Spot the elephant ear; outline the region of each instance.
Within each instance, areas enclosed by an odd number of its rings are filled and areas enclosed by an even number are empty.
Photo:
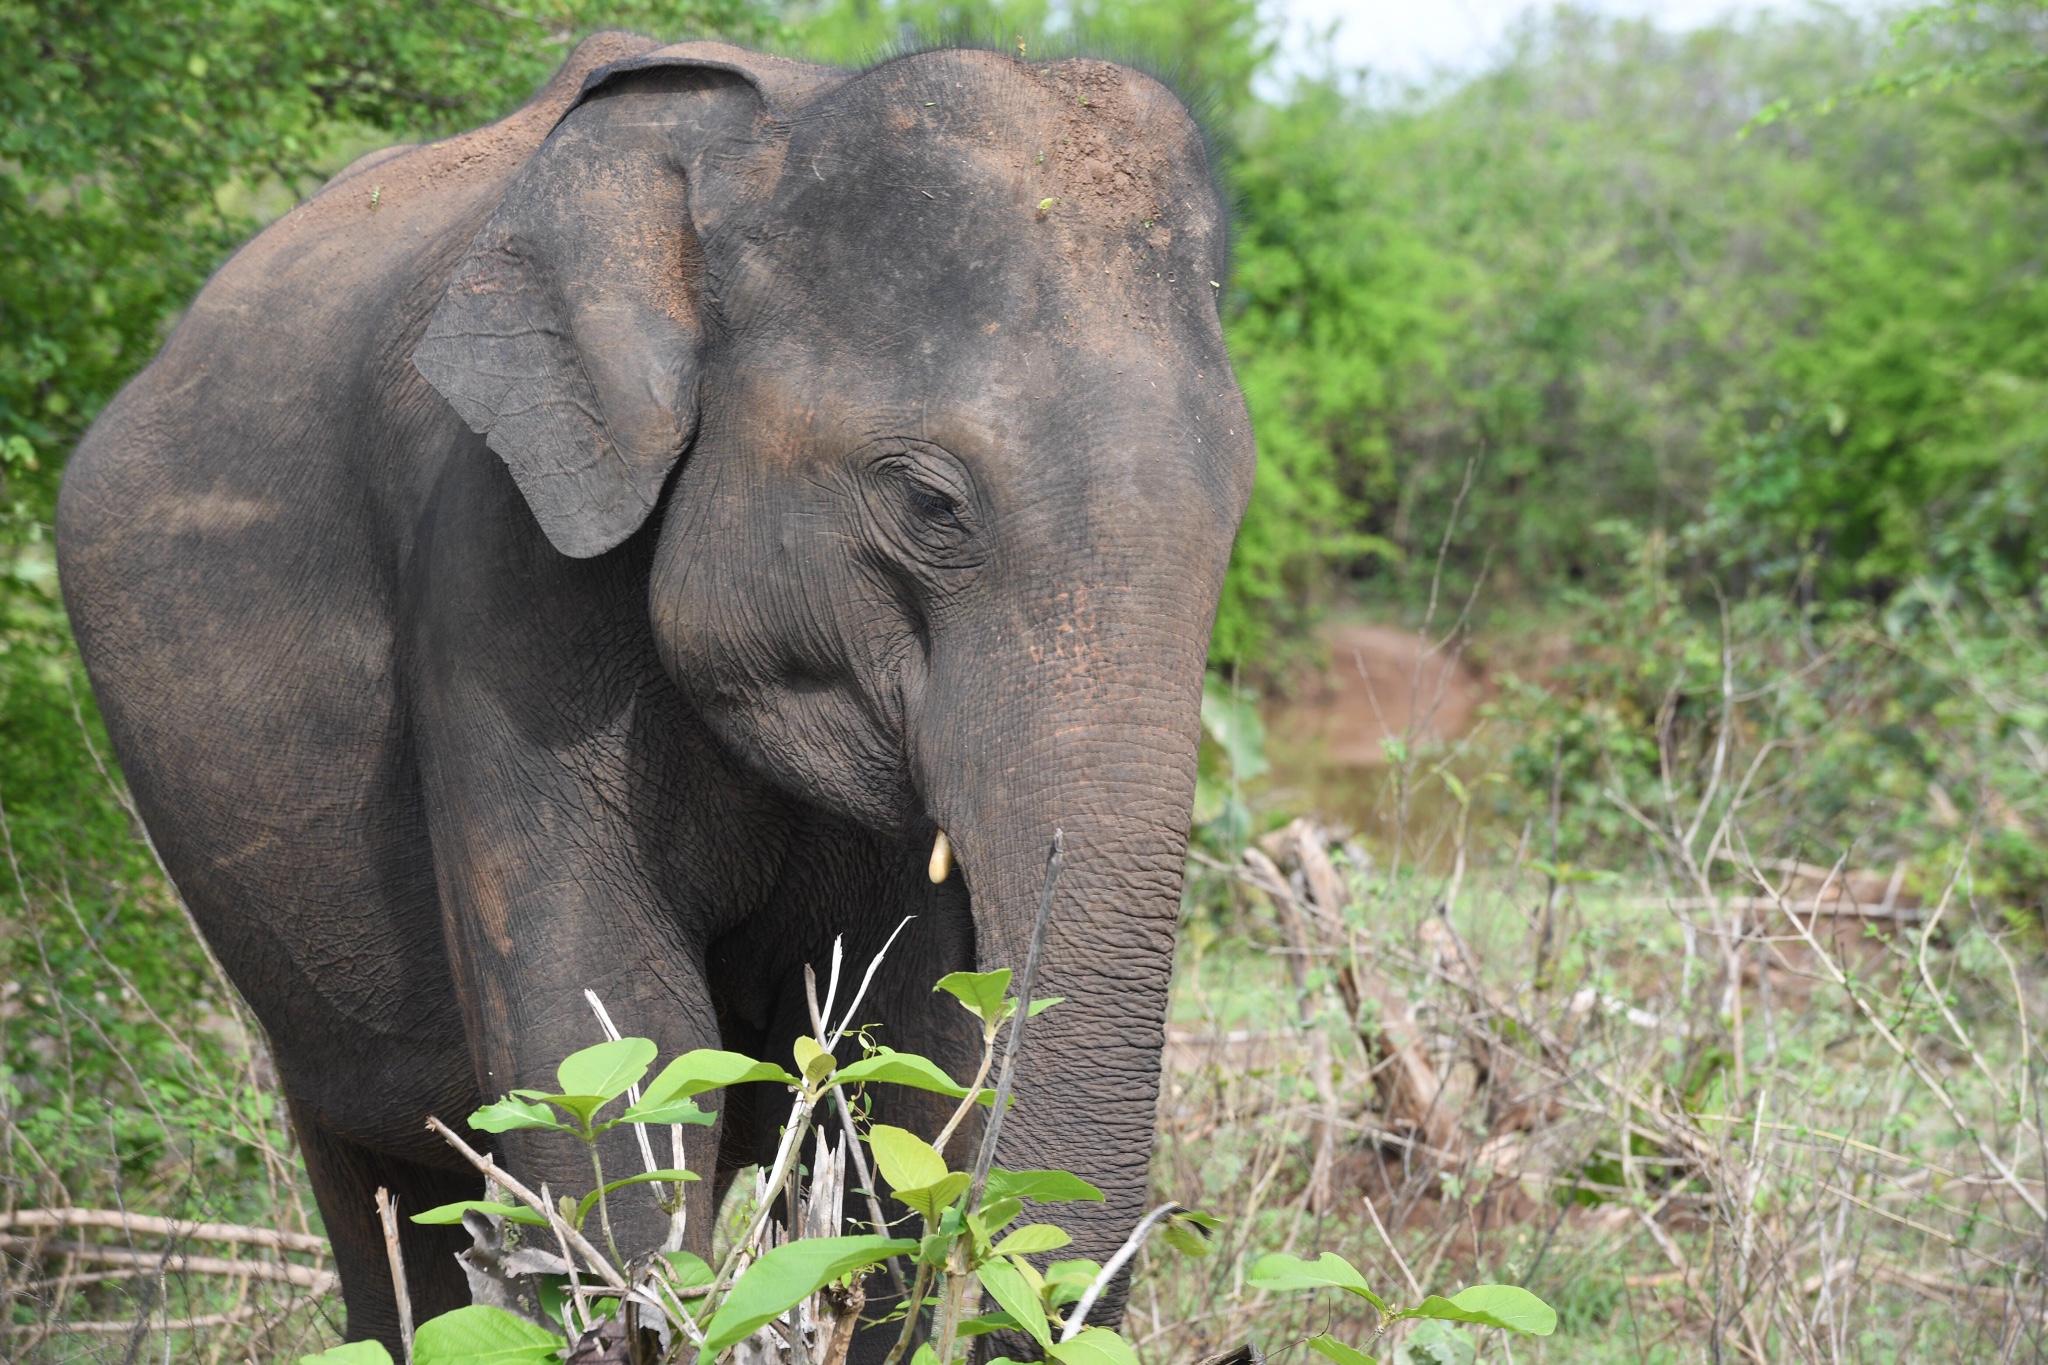
[[[573,107],[517,175],[461,260],[412,358],[415,368],[504,461],[549,541],[565,555],[584,559],[617,547],[644,523],[697,427],[704,275],[699,226],[741,180],[712,185],[703,170],[711,146],[745,149],[773,137],[784,105],[834,73],[713,43],[689,43],[632,57],[592,73]]]

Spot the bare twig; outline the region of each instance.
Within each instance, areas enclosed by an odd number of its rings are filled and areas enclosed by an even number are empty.
[[[891,1236],[843,1087],[834,1085],[832,1093],[835,1110],[846,1138],[846,1147],[862,1189],[869,1216],[870,1227],[876,1236],[885,1237]],[[832,980],[825,1005],[821,1008],[817,997],[815,975],[809,965],[805,966],[806,997],[815,1038],[822,1048],[826,1041],[824,1021],[829,1012],[832,996],[836,991],[840,961],[840,941],[835,938]],[[907,1289],[898,1258],[891,1256],[885,1263],[894,1288],[900,1297]]]
[[[184,1241],[224,1242],[261,1246],[281,1250],[324,1255],[328,1250],[327,1240],[320,1236],[230,1224],[193,1222],[107,1209],[49,1208],[0,1212],[0,1230],[51,1228],[107,1228],[131,1234],[167,1237]]]
[[[1376,1231],[1404,1278],[1411,1292],[1419,1302],[1424,1296],[1424,1292],[1405,1259],[1390,1237],[1373,1201],[1369,1195],[1361,1194],[1361,1198]]]
[[[1026,962],[1017,990],[1017,1008],[1013,1016],[992,1108],[977,1155],[964,1210],[971,1213],[980,1207],[1012,1089],[1015,1065],[1019,1056],[1031,1010],[1032,995],[1043,950],[1064,857],[1063,831],[1055,829]]]
[[[0,1251],[24,1255],[65,1255],[87,1263],[144,1268],[153,1274],[161,1266],[165,1274],[243,1277],[291,1285],[320,1293],[330,1292],[339,1282],[333,1273],[299,1265],[174,1254],[164,1255],[84,1242],[54,1241],[0,1234]]]
[[[1964,1116],[1946,1086],[1931,1072],[1915,1050],[1906,1046],[1813,934],[1809,925],[1785,902],[1781,893],[1765,879],[1761,871],[1752,866],[1751,874],[1779,903],[1833,983],[1842,988],[1887,1046],[1906,1064],[1938,1103],[1961,1134],[1970,1139],[1986,1162],[2037,1218],[2048,1222],[2048,1207],[1985,1140],[1979,1127]],[[1826,892],[1826,885],[1814,900],[1818,901]]]
[[[1088,1315],[1102,1294],[1141,1248],[1160,1222],[1186,1210],[1179,1204],[1168,1202],[1147,1213],[1115,1254],[1103,1266],[1066,1319],[1060,1339],[1064,1343],[1072,1340],[1085,1328]]]
[[[385,1187],[379,1186],[375,1198],[383,1234],[399,1319],[401,1347],[407,1365],[412,1362],[414,1328],[412,1308],[400,1240],[396,1202]]]
[[[441,1136],[478,1170],[552,1224],[559,1219],[558,1211],[488,1157],[478,1152],[437,1117],[429,1117],[426,1126]],[[596,1274],[614,1288],[624,1289],[627,1283],[624,1276],[575,1228],[566,1224],[556,1230]]]

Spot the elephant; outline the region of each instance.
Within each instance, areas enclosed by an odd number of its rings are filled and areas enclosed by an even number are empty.
[[[1067,1221],[1079,1254],[1107,1257],[1143,1211],[1195,775],[1209,634],[1255,467],[1253,437],[1220,322],[1228,223],[1201,128],[1168,86],[1120,64],[941,46],[849,71],[702,41],[593,35],[523,108],[471,133],[368,155],[245,244],[206,284],[152,362],[98,416],[67,467],[55,520],[62,591],[114,750],[168,876],[263,1028],[342,1282],[348,1337],[395,1343],[400,1328],[374,1192],[398,1199],[410,1306],[419,1320],[467,1303],[462,1229],[414,1225],[402,1215],[481,1194],[481,1179],[424,1121],[460,1121],[517,1086],[547,1088],[566,1053],[602,1040],[584,992],[666,1056],[710,1046],[781,1060],[809,1026],[802,976],[842,936],[857,967],[908,917],[863,1006],[878,1040],[971,1075],[979,1025],[932,984],[945,971],[1022,965],[1055,829],[1066,847],[1037,989],[1065,1000],[1033,1023],[997,1158],[1006,1167],[1071,1169],[1105,1193]],[[687,1129],[689,1243],[707,1255],[720,1189],[774,1146],[787,1095],[764,1085],[727,1092],[715,1128]],[[510,1133],[490,1146],[534,1188],[587,1189],[586,1157],[558,1134]],[[626,1255],[655,1247],[668,1226],[651,1202],[619,1199],[614,1218]],[[891,1089],[876,1115],[931,1134],[950,1101]],[[632,1139],[612,1134],[607,1170],[637,1169]]]

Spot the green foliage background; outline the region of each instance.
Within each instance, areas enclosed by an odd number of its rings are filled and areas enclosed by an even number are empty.
[[[2044,725],[2038,591],[2048,543],[2048,216],[2044,9],[2021,1],[1926,14],[1897,32],[1827,11],[1678,34],[1564,10],[1526,24],[1494,67],[1426,90],[1394,91],[1335,73],[1278,87],[1270,16],[1252,0],[550,0],[521,9],[455,0],[0,1],[0,796],[18,908],[0,916],[0,1004],[9,1141],[36,1145],[36,1180],[86,1180],[110,1156],[133,1176],[247,1167],[246,1133],[176,1121],[222,1004],[117,795],[60,610],[47,529],[65,454],[98,410],[149,357],[208,272],[260,224],[363,149],[470,127],[521,102],[584,31],[620,25],[671,37],[710,32],[844,62],[881,54],[909,33],[971,34],[1038,54],[1076,45],[1136,58],[1173,76],[1205,112],[1237,215],[1225,320],[1262,455],[1213,640],[1217,663],[1256,678],[1327,609],[1360,600],[1406,610],[1428,593],[1447,525],[1446,591],[1486,582],[1502,613],[1576,620],[1573,671],[1523,695],[1528,792],[1546,791],[1569,750],[1587,812],[1606,786],[1650,783],[1646,743],[1667,707],[1710,705],[1721,594],[1762,671],[1825,655],[1781,713],[1814,742],[1812,839],[1834,837],[1872,791],[1898,790],[1887,837],[1910,846],[1909,797],[1939,779],[1992,821],[2002,883],[2020,901],[2048,886],[2041,764],[2018,761]],[[174,1002],[195,1056],[169,1055],[140,998]],[[95,986],[107,962],[128,974],[118,999]],[[1964,749],[2005,764],[1951,772]]]

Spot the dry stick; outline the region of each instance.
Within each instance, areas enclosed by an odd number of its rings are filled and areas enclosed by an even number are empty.
[[[1299,1026],[1309,1045],[1311,1076],[1324,1112],[1316,1127],[1314,1163],[1303,1195],[1321,1211],[1329,1206],[1334,1158],[1336,1096],[1332,1061],[1325,1032],[1316,1026],[1320,1010],[1319,994],[1310,991],[1307,975],[1309,956],[1320,949],[1296,896],[1272,860],[1254,845],[1245,847],[1243,859],[1269,887],[1263,887],[1294,952],[1288,954],[1288,967],[1297,1002]],[[1339,914],[1337,907],[1320,907]]]
[[[835,1051],[838,1044],[846,1035],[872,981],[876,972],[896,939],[916,916],[906,916],[899,923],[883,946],[871,960],[853,999],[842,1016],[840,1024],[826,1045],[826,1051]]]
[[[667,1251],[680,1249],[686,1225],[686,1192],[681,1181],[661,1182],[652,1182],[656,1203],[668,1217],[670,1226],[661,1249]],[[596,992],[586,987],[584,995],[606,1036],[611,1041],[621,1041],[622,1035]],[[645,1173],[651,1174],[660,1168],[657,1164],[645,1124],[633,1124],[634,1130],[643,1159]],[[670,1124],[673,1170],[687,1170],[681,1124]],[[642,1088],[637,1082],[627,1087],[628,1106],[638,1106],[642,1097]],[[667,1183],[673,1183],[673,1210],[664,1202],[663,1189]],[[608,1238],[610,1234],[607,1208],[604,1213]],[[604,1204],[605,1196],[600,1192],[600,1204]],[[603,1182],[600,1176],[599,1187],[602,1192]]]
[[[975,1163],[969,1193],[962,1212],[971,1213],[980,1207],[1012,1088],[1015,1068],[1031,1011],[1032,995],[1048,929],[1056,888],[1063,868],[1064,854],[1063,830],[1055,829],[1025,967],[1017,993],[1018,1004],[1012,1021],[989,1121]]]
[[[160,1266],[171,1275],[209,1275],[241,1277],[295,1286],[324,1294],[338,1283],[334,1273],[296,1264],[183,1255],[162,1255],[109,1245],[0,1235],[0,1251],[20,1255],[62,1255],[85,1263],[127,1267],[154,1274]]]
[[[1124,1243],[1099,1272],[1067,1318],[1060,1339],[1061,1343],[1071,1342],[1085,1327],[1087,1316],[1108,1286],[1136,1254],[1160,1222],[1186,1210],[1178,1204],[1169,1202],[1149,1212],[1139,1223]]]
[[[410,1365],[413,1358],[413,1316],[399,1236],[396,1202],[385,1187],[380,1186],[376,1192],[375,1200],[382,1229],[396,1300],[404,1360]]]
[[[1954,891],[1967,861],[1968,848],[1966,844],[1964,859],[1960,860],[1939,902],[1925,923],[1915,952],[1915,965],[1920,978],[1947,1025],[1974,1065],[1991,1084],[1995,1092],[2002,1092],[2005,1087],[1978,1050],[1977,1046],[1949,1006],[1947,994],[1936,986],[1927,962],[1927,956],[1932,936],[1950,906]],[[2016,1108],[2021,1126],[2026,1123],[2023,1094],[2016,1094]],[[2022,997],[2019,1006],[2024,1020],[2024,1002]],[[2020,1033],[2024,1040],[2026,1030],[2023,1023]]]
[[[559,1218],[558,1212],[550,1208],[546,1201],[500,1167],[489,1157],[479,1153],[437,1117],[428,1117],[426,1126],[441,1136],[476,1168],[553,1225]],[[564,1241],[583,1257],[592,1270],[614,1288],[626,1289],[626,1280],[586,1238],[573,1227],[565,1224],[556,1230]]]
[[[328,1250],[325,1237],[238,1225],[214,1223],[190,1223],[168,1218],[110,1210],[74,1208],[24,1209],[0,1214],[0,1230],[13,1229],[92,1227],[113,1229],[133,1234],[170,1237],[182,1240],[250,1244],[274,1249],[321,1254]]]
[[[1419,1302],[1425,1295],[1407,1262],[1392,1240],[1369,1195],[1361,1193],[1361,1198],[1379,1236],[1400,1270],[1411,1292]]]
[[[1055,828],[1037,912],[993,1104],[974,1165],[970,1186],[961,1208],[963,1215],[971,1215],[980,1207],[1011,1092],[1015,1068],[1031,1011],[1032,994],[1049,925],[1054,896],[1064,860],[1064,831]],[[963,1296],[968,1290],[968,1277],[963,1264],[957,1269],[948,1267],[946,1290],[941,1304],[937,1353],[942,1365],[949,1360]],[[970,1091],[967,1103],[973,1103],[979,1088]]]
[[[875,1235],[886,1238],[890,1235],[888,1227],[843,1088],[835,1085],[833,1089],[833,1099],[857,1177],[861,1183],[868,1210],[870,1224]],[[822,1047],[826,1040],[824,1019],[837,985],[838,944],[835,940],[833,980],[825,1008],[821,1009],[817,997],[815,975],[808,963],[804,968],[807,1002],[816,1039]],[[891,1255],[885,1263],[898,1296],[908,1294],[898,1258]]]
[[[164,1320],[159,1329],[168,1333],[200,1330],[237,1325],[259,1314],[262,1310],[254,1305],[227,1312]],[[89,1320],[48,1323],[49,1335],[117,1335],[132,1332],[135,1326],[133,1320]],[[0,1329],[16,1333],[28,1333],[42,1330],[43,1324],[12,1324]]]
[[[547,1183],[542,1182],[541,1197],[549,1228],[555,1234],[567,1272],[569,1293],[562,1307],[563,1322],[566,1334],[573,1342],[592,1325],[574,1257],[570,1253],[570,1236],[574,1228],[549,1202],[551,1192]],[[581,1329],[576,1324],[576,1319],[581,1321]]]
[[[614,1042],[620,1041],[623,1036],[594,989],[586,988],[583,993],[607,1039]],[[660,1169],[652,1152],[651,1143],[644,1124],[633,1124],[643,1158],[644,1170],[650,1174]],[[637,1082],[627,1087],[628,1106],[637,1106],[641,1101],[642,1087]],[[682,1193],[678,1187],[678,1197]]]
[[[137,1316],[132,1325],[130,1337],[122,1358],[122,1365],[134,1365],[147,1334],[155,1300],[165,1285],[160,1261],[158,1275],[145,1281]]]
[[[741,1258],[756,1256],[755,1247],[766,1232],[777,1193],[792,1176],[801,1154],[801,1144],[808,1134],[817,1099],[799,1087],[770,1172],[762,1178],[762,1197],[744,1238],[737,1240],[713,1279],[711,1295],[721,1294],[740,1271]],[[914,916],[906,916],[871,960],[854,997],[825,1048],[829,1054],[846,1034],[887,951]],[[899,1350],[890,1356],[891,1365],[900,1354]]]

